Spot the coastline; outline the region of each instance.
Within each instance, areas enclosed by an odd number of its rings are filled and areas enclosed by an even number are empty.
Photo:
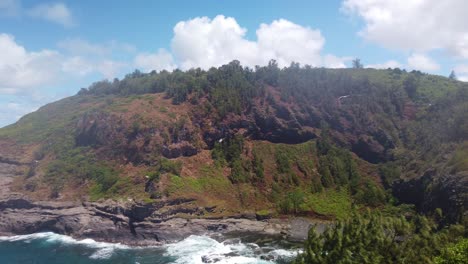
[[[226,235],[234,233],[243,233],[274,236],[278,236],[282,239],[299,242],[306,239],[308,229],[314,225],[320,231],[326,227],[327,223],[300,217],[260,219],[251,214],[234,215],[226,217],[204,217],[196,216],[188,218],[178,216],[179,211],[174,211],[169,214],[161,214],[159,209],[174,203],[183,203],[183,201],[173,201],[156,204],[121,203],[108,201],[103,203],[75,203],[69,202],[31,201],[22,197],[0,200],[0,236],[22,235],[43,232],[51,232],[70,236],[76,239],[82,239],[89,238],[99,242],[119,243],[132,246],[150,246],[181,241],[191,235]]]
[[[212,235],[236,233],[243,233],[273,236],[278,236],[282,239],[299,242],[306,239],[309,228],[315,224],[319,231],[323,230],[328,224],[324,221],[299,217],[277,218],[270,218],[250,212],[220,216],[212,215],[213,207],[193,207],[193,199],[181,199],[163,200],[148,204],[130,201],[122,202],[110,201],[92,202],[36,201],[23,194],[15,192],[10,189],[12,183],[22,165],[18,160],[14,151],[7,156],[4,148],[4,159],[0,160],[0,236],[24,235],[42,232],[52,232],[72,237],[76,239],[84,239],[89,238],[99,242],[119,243],[134,246],[145,246],[158,245],[180,241],[191,235]]]

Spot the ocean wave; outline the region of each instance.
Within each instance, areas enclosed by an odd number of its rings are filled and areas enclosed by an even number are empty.
[[[291,258],[297,255],[300,252],[296,250],[274,249],[270,251],[263,252],[261,247],[254,243],[247,243],[245,244],[239,241],[237,243],[233,243],[230,241],[219,242],[216,240],[206,236],[199,236],[193,235],[177,243],[166,245],[166,255],[177,259],[174,263],[181,264],[197,264],[208,263],[231,264],[231,263],[242,264],[252,263],[259,264],[275,263],[275,261],[281,258]]]
[[[230,239],[220,242],[223,239],[216,240],[207,236],[192,235],[181,241],[161,246],[139,247],[132,247],[118,243],[98,242],[92,239],[75,239],[71,237],[50,232],[46,232],[27,235],[20,235],[5,237],[0,237],[0,241],[29,243],[45,244],[52,248],[65,246],[76,247],[83,247],[87,249],[85,255],[90,261],[95,260],[115,260],[120,259],[124,256],[133,260],[125,263],[154,263],[154,258],[159,259],[157,256],[164,257],[164,261],[159,263],[192,264],[212,263],[225,264],[229,264],[233,263],[240,264],[260,264],[275,263],[281,260],[290,259],[296,256],[300,251],[292,249],[284,249],[273,246],[260,246],[254,243],[242,243],[241,239]]]
[[[110,258],[116,249],[130,249],[131,247],[118,243],[99,242],[89,238],[80,240],[72,238],[72,237],[51,232],[43,232],[41,233],[37,233],[25,235],[5,236],[0,236],[0,241],[14,242],[18,241],[22,241],[26,243],[30,243],[34,240],[40,240],[45,243],[67,245],[73,245],[84,246],[91,249],[97,249],[89,258],[96,259],[106,259]]]

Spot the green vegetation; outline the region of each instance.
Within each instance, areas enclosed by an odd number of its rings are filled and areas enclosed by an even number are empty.
[[[48,166],[45,178],[46,182],[50,185],[53,191],[51,195],[52,197],[56,197],[65,184],[73,184],[80,185],[91,179],[95,183],[91,189],[91,196],[96,199],[105,196],[109,189],[119,180],[118,173],[110,166],[103,165],[103,162],[98,160],[84,148],[75,148],[70,150],[61,152],[58,153],[59,158],[51,162]]]
[[[464,144],[457,149],[449,163],[452,167],[452,172],[454,173],[464,171],[468,171],[468,142],[465,142]]]
[[[244,138],[240,135],[235,135],[234,137],[222,139],[220,142],[216,142],[214,147],[212,151],[212,158],[216,161],[218,165],[223,165],[227,164],[231,169],[231,173],[229,177],[233,183],[244,183],[263,179],[263,168],[262,161],[258,157],[250,161],[242,157],[241,156],[243,150]]]
[[[454,79],[397,69],[377,70],[364,68],[357,58],[352,69],[333,69],[315,68],[292,63],[289,67],[279,68],[275,61],[254,70],[240,65],[237,61],[207,71],[199,69],[153,72],[146,74],[136,71],[119,80],[97,82],[72,97],[50,104],[24,117],[17,123],[0,130],[0,137],[31,148],[36,147],[35,159],[42,160],[36,174],[34,169],[24,172],[30,180],[37,176],[49,186],[54,197],[66,188],[81,187],[90,194],[92,199],[123,197],[135,193],[142,183],[134,184],[126,169],[150,176],[148,183],[160,181],[162,187],[172,197],[212,193],[215,198],[224,199],[225,190],[232,191],[243,206],[260,204],[290,214],[318,214],[343,219],[352,212],[352,206],[386,209],[389,203],[399,200],[391,197],[391,191],[402,179],[415,181],[411,196],[400,195],[399,201],[416,204],[419,211],[434,214],[439,207],[447,223],[463,220],[466,189],[462,184],[468,170],[468,85]],[[162,158],[163,149],[177,153],[164,153],[168,157],[179,156],[177,146],[195,147],[182,155],[198,154],[209,146],[215,165],[195,165],[196,169],[207,170],[202,174],[181,176],[182,162]],[[171,99],[176,106],[169,106],[164,99]],[[84,144],[77,140],[82,133]]]
[[[321,180],[323,187],[327,188],[334,187],[344,187],[348,189],[350,194],[353,196],[356,203],[368,206],[375,207],[385,204],[387,202],[387,198],[385,192],[382,187],[377,185],[374,180],[362,177],[359,172],[357,165],[350,152],[342,148],[338,148],[329,142],[329,140],[326,129],[323,129],[322,133],[322,137],[317,143],[317,147],[319,154],[319,172],[321,176]],[[385,173],[391,169],[386,167]]]
[[[463,238],[458,242],[454,244],[452,244],[443,249],[441,255],[436,257],[434,262],[437,264],[462,264],[467,262],[468,258],[468,238]]]
[[[390,162],[388,163],[382,164],[379,168],[379,173],[383,183],[387,188],[391,187],[394,181],[400,179],[401,174],[401,170],[399,166],[394,163]]]
[[[28,114],[23,117],[16,123],[0,129],[0,138],[8,138],[16,140],[20,144],[25,144],[42,142],[47,141],[48,144],[53,144],[55,140],[61,141],[66,140],[73,134],[73,126],[84,113],[92,111],[100,106],[100,100],[89,98],[69,97],[42,107],[38,111]]]
[[[356,58],[352,60],[352,67],[356,69],[360,69],[364,68],[364,66],[361,62],[359,58]]]
[[[453,247],[444,250],[444,245],[461,238],[465,229],[461,226],[456,226],[438,231],[430,219],[417,215],[411,220],[396,216],[388,217],[375,213],[366,212],[362,214],[354,214],[350,217],[339,221],[320,235],[315,232],[314,228],[311,229],[305,246],[305,252],[298,257],[294,263],[320,264],[353,263],[359,264],[394,263],[434,263],[434,258],[436,263],[466,263],[455,261],[458,257],[466,256],[466,238]],[[443,259],[448,260],[445,256],[450,256],[455,262],[438,262]],[[443,256],[438,257],[442,252]]]
[[[214,160],[219,162],[223,164],[227,162],[231,167],[233,163],[240,159],[240,156],[242,152],[243,146],[243,137],[240,135],[236,135],[231,138],[221,139],[220,142],[216,142],[214,147],[212,151],[212,156]]]
[[[304,201],[304,193],[301,189],[297,189],[294,191],[289,193],[278,202],[278,208],[281,213],[286,214],[291,213],[296,214],[300,212],[302,208],[300,207],[303,205]]]
[[[312,210],[318,214],[326,216],[334,216],[339,219],[341,219],[351,214],[353,201],[349,192],[346,188],[342,188],[338,190],[331,189],[319,193],[315,193],[307,195],[305,199],[305,208]]]
[[[222,171],[218,168],[210,166],[202,166],[201,169],[202,177],[198,178],[186,177],[182,177],[171,174],[169,174],[169,185],[167,188],[167,192],[169,196],[173,195],[177,195],[181,196],[193,194],[207,194],[224,197],[226,195],[226,191],[232,189],[232,184],[222,175]]]
[[[254,150],[253,154],[252,165],[253,173],[254,173],[256,177],[255,180],[258,181],[264,181],[264,162]]]

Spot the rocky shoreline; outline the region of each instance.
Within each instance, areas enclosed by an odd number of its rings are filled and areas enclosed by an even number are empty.
[[[163,217],[158,210],[167,203],[162,205],[133,203],[125,205],[114,202],[99,203],[45,202],[34,202],[22,197],[17,197],[4,200],[0,200],[0,235],[11,235],[28,234],[48,231],[71,236],[78,239],[90,238],[99,241],[139,246],[157,245],[179,241],[191,235],[212,235],[236,233],[243,233],[264,235],[279,236],[283,239],[294,241],[301,241],[306,239],[308,230],[314,223],[317,229],[325,229],[326,223],[316,223],[304,218],[270,219],[256,219],[255,214],[248,214],[219,218],[182,218],[175,215]]]
[[[270,217],[249,212],[219,217],[212,215],[213,208],[207,207],[196,207],[192,199],[181,199],[163,200],[147,204],[130,201],[123,202],[109,201],[96,203],[85,202],[41,201],[34,200],[22,194],[11,191],[11,185],[22,165],[27,167],[31,164],[20,162],[13,157],[3,155],[0,161],[0,236],[21,235],[48,231],[73,237],[77,239],[91,238],[97,241],[127,244],[140,246],[155,245],[179,241],[191,235],[213,235],[235,233],[242,233],[277,236],[292,241],[301,241],[306,239],[309,228],[315,224],[317,229],[322,230],[328,224],[304,218],[267,219]]]

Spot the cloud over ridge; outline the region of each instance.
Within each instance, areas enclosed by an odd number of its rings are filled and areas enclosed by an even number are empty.
[[[275,59],[281,67],[288,66],[292,61],[313,66],[345,67],[344,61],[349,59],[328,54],[322,56],[322,50],[325,43],[325,39],[319,30],[299,25],[284,19],[274,20],[271,24],[262,23],[256,31],[256,41],[246,39],[247,30],[239,25],[234,18],[218,15],[212,19],[205,17],[197,17],[189,20],[177,22],[173,30],[174,34],[171,43],[171,53],[158,51],[154,54],[140,54],[135,61],[136,65],[146,70],[149,65],[145,62],[152,61],[154,65],[159,59],[171,68],[175,68],[174,62],[180,69],[201,68],[205,69],[222,65],[234,60],[238,60],[245,66],[253,67],[257,65],[266,65],[271,59]],[[161,69],[159,65],[155,65],[154,69]],[[172,61],[167,55],[173,56]],[[148,57],[145,61],[144,56]]]

